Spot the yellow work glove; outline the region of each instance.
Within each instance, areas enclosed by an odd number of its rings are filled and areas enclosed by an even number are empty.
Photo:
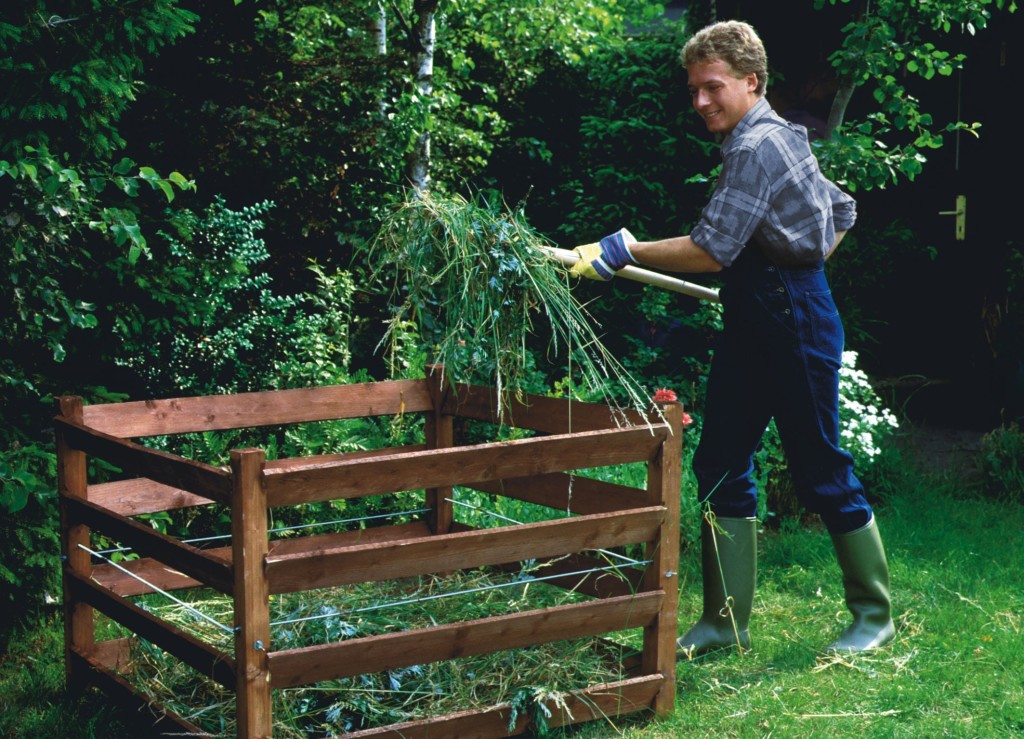
[[[579,261],[570,268],[570,273],[575,276],[602,281],[609,281],[617,271],[630,264],[638,264],[629,251],[629,245],[636,243],[636,239],[627,229],[623,228],[595,243],[578,246],[574,250],[579,256]]]

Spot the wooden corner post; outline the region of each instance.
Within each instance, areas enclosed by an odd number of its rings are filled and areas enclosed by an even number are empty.
[[[266,498],[262,482],[265,453],[258,449],[232,450],[230,462],[233,476],[232,511],[233,587],[235,627],[237,738],[242,739],[266,739],[272,736],[271,686],[268,656],[270,647],[269,604],[269,584],[266,572],[266,560],[268,549],[268,518]]]
[[[446,377],[443,365],[429,365],[427,369],[426,382],[434,410],[425,417],[425,437],[427,449],[451,448],[454,443],[454,430],[453,417],[443,412],[448,395],[451,391],[451,386]],[[452,493],[452,486],[426,489],[426,507],[430,509],[428,516],[428,524],[433,534],[445,534],[450,532],[453,521],[453,506],[450,500]]]
[[[88,653],[94,645],[94,612],[92,607],[73,598],[69,575],[73,573],[88,581],[92,574],[92,565],[89,553],[81,548],[90,546],[90,531],[88,527],[71,519],[67,503],[68,499],[86,500],[87,496],[87,460],[85,452],[70,447],[58,425],[56,436],[57,460],[57,477],[59,497],[60,527],[63,566],[62,570],[65,649],[65,663],[68,692],[72,695],[79,693],[86,687],[87,679],[79,667],[82,663],[75,655]],[[59,415],[80,425],[83,421],[83,400],[77,396],[65,396],[57,399],[56,408]]]
[[[648,542],[646,556],[651,562],[645,573],[643,590],[662,590],[664,597],[659,614],[652,625],[645,629],[642,654],[642,667],[645,674],[661,674],[664,678],[660,689],[653,700],[652,709],[661,717],[673,711],[675,692],[676,639],[678,615],[678,582],[682,428],[683,409],[680,403],[664,403],[658,405],[671,432],[663,441],[656,455],[648,464],[647,489],[648,505],[663,505],[666,512],[655,539]]]

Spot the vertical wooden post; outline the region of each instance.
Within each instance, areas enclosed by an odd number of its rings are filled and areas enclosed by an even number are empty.
[[[658,453],[648,464],[647,505],[664,505],[666,514],[655,539],[646,544],[646,558],[652,561],[644,575],[643,590],[663,590],[664,599],[659,616],[652,625],[646,628],[643,636],[642,669],[644,674],[661,674],[664,678],[661,688],[653,701],[652,708],[660,717],[669,714],[673,708],[675,693],[675,654],[678,613],[678,583],[682,426],[683,407],[678,403],[659,404],[672,433],[662,444]]]
[[[87,653],[94,646],[94,612],[92,607],[74,600],[69,582],[69,574],[74,573],[86,578],[92,577],[92,565],[90,555],[80,547],[90,545],[90,531],[88,527],[72,520],[66,501],[71,498],[86,500],[88,483],[86,454],[69,446],[59,429],[56,436],[60,526],[63,566],[62,571],[66,678],[69,695],[79,694],[86,686],[87,677],[74,668],[76,663],[72,658],[73,652]],[[83,423],[83,404],[81,396],[65,396],[57,399],[56,408],[58,413],[68,419]]]
[[[269,602],[269,585],[265,567],[268,548],[268,517],[266,500],[261,478],[266,454],[260,449],[232,450],[230,460],[233,477],[232,518],[232,536],[234,588],[234,608],[236,635],[235,649],[237,673],[236,700],[237,736],[241,739],[263,739],[272,736],[271,684],[268,663],[268,653],[270,649]]]
[[[443,413],[444,405],[451,390],[451,386],[445,378],[443,365],[429,365],[427,369],[426,382],[433,405],[433,413],[426,416],[425,423],[426,445],[429,449],[451,448],[454,443],[454,430],[453,417]],[[453,522],[453,506],[449,501],[452,495],[452,486],[426,489],[426,506],[431,510],[428,514],[428,524],[434,534],[449,533]]]

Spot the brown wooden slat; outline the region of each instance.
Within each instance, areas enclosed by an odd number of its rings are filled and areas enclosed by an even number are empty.
[[[514,397],[508,398],[501,423],[514,427],[555,434],[605,429],[630,425],[647,426],[649,421],[657,423],[659,419],[654,414],[648,419],[635,411],[615,411],[607,405],[528,394],[518,399]],[[455,416],[474,419],[498,424],[497,401],[497,391],[491,388],[458,384],[446,400],[444,411]]]
[[[72,573],[84,577],[90,577],[92,566],[91,557],[82,548],[90,544],[90,533],[87,526],[73,516],[69,510],[69,501],[86,499],[88,476],[86,455],[72,446],[58,427],[56,431],[57,463],[57,479],[59,499],[61,552],[63,560],[62,579],[64,589],[68,589],[68,578]],[[85,676],[80,674],[72,657],[73,651],[90,649],[94,641],[94,615],[91,608],[66,596],[63,600],[65,665],[69,694],[80,694],[86,683]],[[82,398],[75,396],[65,396],[57,399],[55,405],[61,416],[77,422],[82,420]]]
[[[465,711],[423,720],[399,723],[384,727],[354,732],[345,735],[346,739],[462,739],[488,737],[503,737],[523,734],[531,728],[529,716],[519,716],[512,731],[508,731],[511,709],[507,703],[489,708]],[[659,674],[592,686],[572,693],[564,698],[568,712],[549,702],[545,704],[553,715],[546,722],[550,729],[595,720],[601,720],[647,710],[654,694],[663,679]]]
[[[140,582],[139,578],[162,590],[171,591],[203,586],[201,582],[178,571],[157,560],[147,557],[118,563],[121,569],[103,563],[93,567],[93,578],[104,587],[118,595],[133,596],[154,592],[152,588]],[[352,531],[273,540],[269,543],[270,553],[294,554],[314,552],[333,547],[353,546],[362,544],[403,540],[431,535],[431,531],[425,522],[418,521],[394,526],[382,526]],[[230,565],[232,550],[230,546],[201,550],[208,556]],[[133,577],[121,570],[127,570],[138,577]]]
[[[634,461],[646,461],[653,457],[667,432],[667,426],[639,427],[595,431],[391,455],[373,459],[322,463],[313,458],[304,466],[291,468],[286,472],[269,469],[265,471],[264,481],[269,505],[278,506],[454,485],[470,485],[487,480],[522,477],[572,469],[592,468]]]
[[[88,603],[139,636],[153,643],[205,675],[229,689],[234,689],[236,683],[234,661],[230,655],[219,650],[192,636],[178,627],[160,619],[119,596],[115,595],[93,581],[85,580],[73,574],[69,580],[72,596]]]
[[[173,539],[129,518],[112,513],[88,501],[67,499],[66,506],[76,519],[146,556],[150,556],[183,573],[227,594],[232,592],[233,583],[230,565],[201,550]]]
[[[68,444],[89,454],[97,456],[129,473],[154,480],[169,486],[183,489],[221,503],[227,503],[230,499],[230,473],[224,470],[140,445],[78,424],[58,416],[53,421]]]
[[[265,453],[258,449],[239,449],[230,452],[234,484],[232,503],[232,560],[234,564],[233,612],[236,621],[235,650],[238,678],[236,698],[237,737],[270,738],[273,732],[272,709],[272,690],[269,680],[267,651],[270,647],[269,591],[264,566],[268,549],[268,509],[259,478],[265,461]]]
[[[321,681],[486,653],[646,626],[661,608],[663,593],[656,592],[627,597],[560,606],[514,614],[357,639],[348,641],[269,653],[272,686],[276,689],[314,683]]]
[[[182,489],[162,484],[146,478],[134,478],[126,480],[90,485],[88,489],[88,500],[116,513],[127,516],[131,516],[162,511],[167,511],[213,504],[212,500],[194,494]]]
[[[665,513],[664,507],[651,507],[618,514],[604,514],[542,522],[528,526],[515,526],[431,536],[412,540],[315,550],[286,554],[276,551],[267,557],[266,572],[272,593],[290,592],[362,582],[387,580],[436,572],[443,572],[577,552],[588,549],[607,548],[648,540],[658,530]]]
[[[320,552],[372,544],[390,543],[428,537],[433,533],[425,521],[415,521],[411,523],[372,527],[358,530],[281,539],[270,542],[268,557],[309,556],[317,556]]]
[[[678,604],[679,532],[680,507],[682,420],[682,404],[672,403],[664,405],[664,415],[674,431],[648,465],[648,484],[646,493],[650,504],[660,503],[666,507],[667,513],[658,532],[645,546],[645,556],[654,563],[646,569],[643,584],[643,590],[661,590],[667,594],[659,617],[644,631],[642,654],[642,672],[649,674],[662,674],[666,679],[652,706],[657,716],[669,715],[674,708]]]
[[[466,486],[482,492],[501,495],[559,510],[583,515],[632,509],[648,505],[643,490],[575,475],[558,472],[527,477],[498,480],[486,480]]]
[[[137,637],[124,637],[95,642],[89,650],[90,657],[100,664],[121,674],[128,674],[134,670],[131,653],[133,644],[137,642]]]
[[[157,588],[166,591],[172,591],[199,587],[203,587],[203,583],[152,558],[146,557],[138,559],[123,561],[118,563],[119,568],[108,564],[96,564],[93,569],[93,578],[105,588],[118,595],[127,597],[151,593],[156,591],[139,580],[144,580]],[[226,566],[230,566],[231,547],[222,547],[203,550],[204,554],[223,562]],[[136,578],[126,573],[122,569],[134,574]]]
[[[77,652],[72,653],[71,658],[76,670],[86,674],[89,681],[101,690],[119,706],[124,709],[124,718],[136,724],[144,733],[139,736],[154,737],[210,736],[159,703],[136,690],[120,676],[91,657]]]
[[[369,450],[360,450],[342,453],[315,456],[316,463],[325,463],[350,461],[380,457],[403,453],[418,452],[428,448],[424,443],[399,447],[393,447]],[[311,457],[299,457],[271,460],[267,460],[264,468],[284,472],[297,468],[302,468],[309,464]]]
[[[86,425],[97,430],[123,438],[131,438],[201,431],[234,429],[348,418],[395,415],[404,412],[420,412],[432,408],[423,380],[403,380],[392,382],[365,383],[213,396],[190,397],[85,406],[84,417]]]
[[[126,480],[89,485],[88,490],[88,499],[110,510],[123,515],[130,516],[213,504],[214,501],[178,488],[162,484],[146,478],[135,478]],[[330,462],[373,458],[403,452],[414,452],[426,450],[426,446],[421,444],[395,448],[356,451],[316,457],[318,461]],[[267,461],[267,469],[284,470],[309,464],[306,458],[287,458]]]

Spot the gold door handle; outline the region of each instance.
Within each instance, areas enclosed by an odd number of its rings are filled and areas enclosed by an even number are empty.
[[[955,202],[956,210],[948,211],[940,211],[938,215],[953,215],[956,217],[955,226],[955,240],[960,241],[965,240],[966,222],[966,196],[958,195]]]

